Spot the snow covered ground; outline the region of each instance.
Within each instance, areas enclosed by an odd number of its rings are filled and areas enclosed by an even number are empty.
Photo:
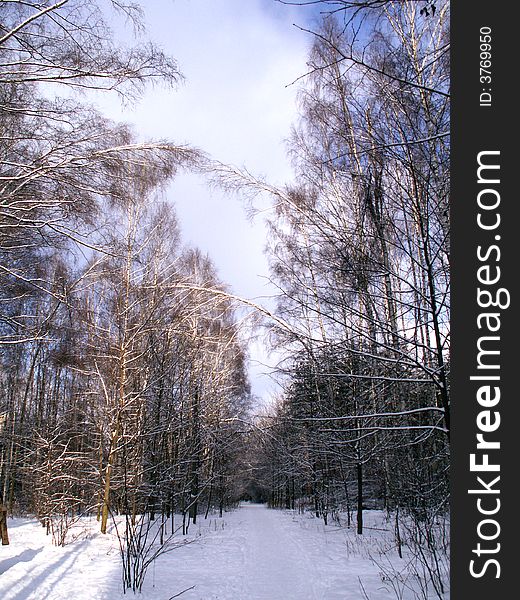
[[[325,527],[322,521],[308,514],[300,515],[292,511],[269,510],[264,505],[244,504],[238,510],[226,513],[222,519],[211,515],[190,528],[188,539],[192,542],[159,557],[150,568],[140,596],[143,600],[170,600],[184,590],[182,600],[358,600],[390,600],[398,597],[392,590],[392,585],[384,574],[388,558],[383,558],[382,553],[394,545],[392,524],[385,522],[383,513],[376,511],[366,511],[366,531],[363,536],[334,523]],[[64,547],[53,547],[50,538],[36,521],[27,519],[9,519],[9,531],[11,544],[0,548],[0,599],[5,600],[116,600],[133,597],[132,592],[122,595],[120,558],[117,537],[112,533],[104,536],[97,533],[98,525],[94,519],[81,521],[70,534],[77,537]],[[401,561],[392,549],[388,555],[396,568],[406,573],[406,557]],[[402,599],[419,598],[406,589]],[[402,580],[413,584],[412,577]]]

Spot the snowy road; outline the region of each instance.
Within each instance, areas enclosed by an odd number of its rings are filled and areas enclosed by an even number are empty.
[[[185,548],[185,552],[191,551],[190,560],[177,563],[175,575],[181,590],[192,584],[194,588],[181,596],[183,600],[362,600],[364,597],[360,588],[359,576],[371,592],[370,600],[390,599],[387,591],[382,590],[378,570],[366,555],[354,556],[351,551],[364,552],[364,548],[353,532],[349,532],[354,541],[349,549],[345,531],[335,526],[324,527],[323,522],[309,515],[298,515],[288,511],[271,510],[262,505],[244,504],[237,510],[225,516],[226,525],[219,535],[208,535],[199,547]],[[370,544],[370,534],[365,540]]]
[[[303,599],[314,600],[318,597],[314,590],[314,583],[319,578],[316,570],[300,540],[296,537],[280,518],[280,514],[261,505],[246,505],[241,508],[244,560],[243,570],[244,586],[244,598],[254,598],[258,600],[272,600],[278,598],[288,600],[299,600]]]
[[[300,515],[290,511],[269,510],[264,505],[244,504],[238,510],[227,513],[221,518],[210,515],[208,519],[200,518],[196,526],[191,525],[188,538],[192,542],[159,557],[148,573],[140,599],[145,600],[168,600],[185,590],[181,600],[361,600],[365,598],[360,581],[369,593],[370,600],[388,600],[393,597],[382,585],[379,570],[370,559],[370,554],[377,555],[382,544],[388,545],[392,533],[385,533],[380,514],[375,527],[362,536],[333,524],[325,527],[323,522],[309,514]],[[8,600],[128,600],[133,594],[122,595],[118,543],[115,535],[100,535],[95,519],[85,520],[72,537],[80,538],[62,548],[52,547],[50,538],[34,519],[10,519],[11,545],[0,548],[0,599]],[[179,535],[179,541],[187,539]]]

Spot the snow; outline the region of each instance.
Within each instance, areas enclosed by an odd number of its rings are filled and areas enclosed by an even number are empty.
[[[186,539],[190,542],[160,556],[149,570],[140,597],[144,600],[167,600],[187,589],[180,597],[184,600],[358,600],[388,600],[396,597],[391,584],[382,573],[381,566],[388,556],[397,569],[405,569],[406,560],[398,559],[394,549],[383,556],[393,545],[393,528],[380,511],[366,511],[367,527],[363,536],[335,523],[325,526],[322,521],[308,514],[301,515],[294,511],[271,510],[262,505],[244,503],[238,510],[225,513],[222,519],[212,514],[191,525],[187,538],[177,534],[179,542]],[[82,519],[71,532],[71,542],[64,547],[55,547],[39,523],[28,519],[9,519],[9,531],[11,544],[0,548],[0,599],[9,600],[117,600],[134,596],[130,590],[125,597],[122,592],[118,539],[113,531],[105,535],[98,533],[98,523],[93,519]],[[417,597],[409,591],[403,595],[404,599]]]

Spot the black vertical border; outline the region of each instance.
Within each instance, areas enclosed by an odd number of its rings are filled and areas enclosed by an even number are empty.
[[[518,263],[520,238],[516,217],[520,198],[515,184],[520,172],[518,129],[520,102],[515,91],[520,78],[518,64],[520,29],[514,2],[451,0],[451,134],[451,186],[452,382],[452,505],[451,599],[500,600],[514,597],[518,592],[517,576],[520,572],[520,551],[516,546],[518,527],[514,487],[519,478],[520,436],[518,410],[520,402],[518,386],[514,386],[514,370],[520,374],[520,335],[518,305],[514,284],[520,276]],[[475,449],[479,407],[476,401],[477,384],[469,380],[476,372],[477,314],[477,269],[480,264],[475,253],[478,245],[489,246],[497,232],[500,236],[500,286],[511,291],[511,303],[508,309],[501,311],[500,350],[501,375],[500,428],[494,439],[500,439],[502,449],[489,456],[500,461],[500,510],[494,518],[501,524],[501,534],[495,542],[484,542],[478,539],[477,525],[485,517],[477,511],[476,498],[467,492],[475,487],[477,473],[470,473],[469,456]],[[500,231],[484,232],[477,227],[477,195],[480,188],[477,183],[477,154],[486,150],[500,150],[500,207],[501,220]],[[479,540],[484,548],[500,542],[500,551],[488,557],[499,560],[501,573],[497,580],[495,567],[487,569],[484,576],[477,578],[470,575],[469,564]],[[492,81],[489,87],[480,81],[480,27],[490,27],[492,31]],[[491,86],[492,106],[479,106],[480,93]]]

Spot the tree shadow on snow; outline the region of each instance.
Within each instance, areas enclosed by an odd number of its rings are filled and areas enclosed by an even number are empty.
[[[37,549],[29,549],[25,550],[16,556],[0,561],[0,575],[4,573],[9,569],[17,564],[21,562],[29,562],[34,559],[35,556],[43,550],[43,547]]]
[[[78,558],[80,551],[80,547],[74,547],[64,553],[51,563],[46,565],[44,569],[35,575],[26,579],[22,588],[16,591],[13,595],[9,597],[9,600],[26,600],[30,593],[42,586],[45,590],[46,597],[51,592],[62,577],[64,573],[71,569]],[[20,562],[19,556],[32,554],[32,558],[44,548],[37,551],[26,550],[17,557],[10,559]],[[26,561],[32,560],[26,557]]]

